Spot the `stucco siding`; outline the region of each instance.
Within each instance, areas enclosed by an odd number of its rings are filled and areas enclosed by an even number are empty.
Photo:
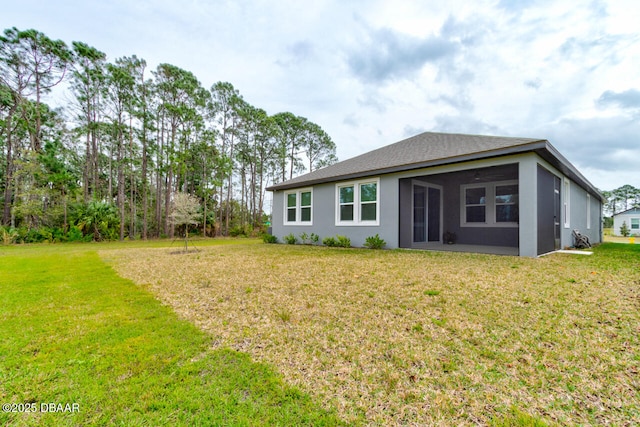
[[[336,187],[339,183],[320,184],[312,187],[313,202],[312,207],[312,225],[286,225],[284,220],[285,200],[285,191],[274,191],[273,205],[272,234],[283,242],[286,235],[292,234],[298,237],[303,233],[311,234],[312,232],[320,236],[320,242],[326,237],[334,237],[339,234],[350,238],[352,246],[360,248],[364,245],[366,238],[377,234],[387,242],[386,248],[398,248],[398,182],[396,177],[381,177],[378,190],[379,216],[379,225],[356,225],[352,226],[336,225]]]
[[[625,221],[628,229],[629,227],[630,235],[636,236],[640,236],[640,229],[632,229],[631,220],[634,219],[638,219],[640,222],[640,209],[635,209],[628,213],[621,213],[614,216],[613,234],[616,236],[622,236],[620,229],[622,225]]]
[[[588,236],[591,243],[601,243],[601,203],[597,198],[592,195],[588,195],[587,191],[572,181],[564,177],[569,183],[569,218],[568,227],[565,227],[563,221],[562,237],[563,247],[570,247],[574,245],[573,230],[577,230],[582,234]],[[563,193],[563,204],[567,195]],[[567,187],[563,185],[563,190]]]

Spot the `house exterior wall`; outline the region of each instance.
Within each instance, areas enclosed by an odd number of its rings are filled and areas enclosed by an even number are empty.
[[[577,230],[582,234],[587,236],[592,244],[602,242],[602,202],[599,197],[591,194],[568,177],[541,158],[534,154],[537,164],[543,167],[553,174],[561,179],[560,197],[561,209],[560,231],[561,235],[560,249],[574,246],[573,230]]]
[[[286,225],[284,220],[285,204],[285,195],[288,191],[276,191],[273,196],[272,221],[272,234],[282,242],[284,237],[292,232],[298,239],[301,233],[309,234],[314,233],[320,236],[320,242],[326,237],[334,237],[339,234],[350,238],[352,246],[359,247],[364,246],[366,238],[377,234],[387,242],[387,248],[396,248],[398,240],[398,190],[397,180],[393,177],[380,177],[378,193],[380,207],[379,214],[379,225],[356,225],[350,226],[336,225],[336,188],[341,182],[322,184],[313,186],[312,221],[310,225]]]
[[[290,190],[273,192],[272,232],[282,243],[284,236],[291,233],[298,237],[302,233],[316,233],[322,239],[329,236],[344,235],[350,238],[353,246],[363,246],[367,237],[377,234],[387,242],[387,248],[411,247],[412,236],[411,231],[412,214],[411,209],[400,208],[401,200],[412,200],[411,180],[416,179],[442,187],[444,214],[442,230],[456,232],[459,244],[490,245],[518,247],[520,256],[537,257],[537,242],[538,222],[537,211],[537,169],[539,164],[562,180],[561,203],[569,202],[569,222],[565,221],[563,209],[561,223],[561,248],[573,245],[572,229],[577,229],[588,237],[592,243],[600,243],[602,234],[601,222],[602,202],[596,195],[587,196],[588,192],[534,153],[526,153],[390,174],[380,176],[378,190],[379,220],[377,225],[336,225],[337,187],[341,182],[324,183],[313,186],[312,222],[308,225],[287,225],[284,220],[285,210],[285,194]],[[519,226],[507,228],[498,227],[488,228],[460,227],[460,186],[464,183],[453,174],[448,181],[439,175],[508,164],[517,164],[517,178],[519,186]],[[565,181],[570,192],[565,191]],[[587,215],[587,205],[591,211]],[[587,227],[587,219],[591,220]]]
[[[534,154],[528,154],[520,156],[518,164],[519,176],[519,221],[520,225],[518,229],[519,247],[519,256],[534,257],[538,256],[537,245],[537,237],[538,233],[537,214],[537,156]]]
[[[631,223],[631,219],[638,219],[640,222],[640,209],[635,209],[630,211],[617,214],[613,217],[614,224],[613,225],[613,235],[618,236],[623,236],[620,232],[623,222],[625,222],[632,236],[640,236],[640,229],[632,229]]]
[[[571,246],[575,243],[572,234],[573,230],[577,230],[583,235],[588,236],[589,240],[592,244],[601,242],[601,202],[598,198],[591,195],[585,190],[574,182],[570,180],[570,220],[567,227],[563,227],[563,236],[564,246]]]

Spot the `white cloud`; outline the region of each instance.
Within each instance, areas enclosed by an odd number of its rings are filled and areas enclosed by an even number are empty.
[[[21,1],[5,4],[0,19],[1,27],[35,28],[56,39],[83,41],[107,53],[109,60],[132,53],[147,60],[151,69],[164,61],[194,73],[206,88],[219,80],[232,82],[248,101],[272,114],[288,110],[320,124],[336,141],[340,158],[353,156],[424,130],[498,134],[546,138],[601,188],[608,189],[627,183],[640,186],[637,167],[632,160],[640,158],[639,146],[640,34],[640,3],[634,0],[451,0],[447,2],[321,0],[312,2],[274,1],[189,0],[182,2],[159,0],[92,2],[73,0],[62,2]]]

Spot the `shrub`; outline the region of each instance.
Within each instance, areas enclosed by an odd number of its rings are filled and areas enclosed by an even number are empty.
[[[327,237],[322,240],[322,242],[325,246],[332,247],[340,247],[349,248],[351,247],[351,243],[350,238],[341,235],[337,235],[334,237]]]
[[[620,234],[624,237],[629,237],[630,233],[630,230],[627,224],[626,225],[626,221],[623,221],[623,223],[621,227],[620,228]]]
[[[293,245],[297,243],[298,240],[296,236],[292,233],[291,233],[283,237],[285,243]]]
[[[366,238],[364,246],[370,249],[379,249],[383,248],[386,244],[385,240],[380,238],[378,234],[374,235],[376,236],[370,236]]]
[[[276,236],[269,234],[264,234],[262,237],[263,242],[266,243],[270,244],[274,244],[278,242],[278,238]]]
[[[305,232],[304,232],[299,235],[299,237],[301,242],[306,245],[310,245],[317,244],[319,241],[319,235],[312,233],[310,235]]]
[[[46,236],[43,236],[39,229],[32,228],[30,229],[25,227],[21,227],[17,229],[18,236],[17,240],[21,241],[24,243],[39,243],[43,242]]]
[[[119,217],[115,206],[106,202],[92,201],[86,204],[82,204],[75,206],[71,222],[76,225],[86,235],[92,236],[92,240],[98,241],[107,240],[113,240],[119,238]]]
[[[239,236],[246,237],[247,233],[244,227],[238,226],[233,226],[229,231],[229,235],[232,237],[241,237]]]
[[[3,245],[9,245],[13,243],[17,240],[18,236],[18,234],[16,230],[8,228],[5,228],[0,226],[0,241],[1,239]]]
[[[349,248],[351,247],[351,243],[350,238],[341,235],[337,235],[336,237],[337,241],[337,245],[340,247]]]
[[[322,240],[322,243],[326,246],[330,247],[334,247],[338,245],[338,244],[337,240],[333,237],[327,237]]]
[[[78,226],[72,225],[67,233],[67,237],[66,238],[68,242],[74,242],[87,241],[91,240],[91,236],[84,236],[81,229]]]

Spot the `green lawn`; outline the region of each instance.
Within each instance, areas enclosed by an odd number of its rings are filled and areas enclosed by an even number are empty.
[[[597,425],[640,425],[640,245],[606,243],[594,249],[593,256],[557,254],[535,259],[472,254],[416,251],[387,251],[265,244],[250,239],[196,241],[198,251],[182,254],[180,242],[166,241],[0,247],[0,402],[36,408],[36,413],[0,412],[0,425],[247,425],[487,425],[496,426]],[[41,413],[41,404],[77,404],[78,412]]]
[[[537,259],[473,254],[418,251],[381,251],[288,245],[249,245],[211,246],[186,255],[160,248],[106,251],[99,253],[122,275],[150,291],[180,315],[211,335],[220,348],[228,347],[251,354],[252,358],[275,367],[289,383],[297,385],[324,405],[335,408],[341,418],[356,425],[496,425],[640,425],[640,245],[607,244],[595,248],[593,255],[556,254]]]
[[[248,355],[228,349],[212,349],[212,338],[185,320],[180,320],[169,307],[163,305],[148,292],[120,277],[97,256],[96,249],[171,245],[171,242],[130,244],[39,245],[0,247],[0,402],[12,404],[17,412],[0,412],[0,425],[120,425],[124,426],[197,425],[341,425],[333,412],[324,409],[307,395],[285,383],[269,365],[253,362]],[[65,404],[74,412],[42,412],[42,404]],[[25,414],[25,407],[37,411]]]

